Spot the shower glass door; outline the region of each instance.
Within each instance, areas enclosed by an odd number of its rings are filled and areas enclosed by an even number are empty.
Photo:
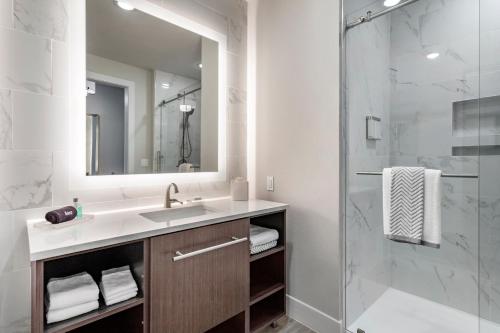
[[[500,0],[480,0],[480,7],[480,105],[480,117],[479,121],[480,137],[480,174],[479,191],[480,195],[479,216],[479,252],[480,256],[479,275],[479,295],[480,333],[495,333],[500,332],[500,182],[500,30],[500,21],[498,17],[500,10]]]
[[[495,14],[500,11],[500,2],[493,0],[417,0],[374,18],[370,21],[348,28],[344,35],[345,86],[344,99],[345,144],[344,297],[344,322],[347,332],[386,333],[476,333],[483,332],[500,333],[500,287],[494,284],[499,280],[500,214],[500,176],[494,172],[500,169],[500,110],[500,65],[500,34],[486,37],[485,28],[500,32],[500,24]],[[394,166],[417,166],[441,170],[443,174],[456,177],[442,177],[441,210],[441,239],[439,248],[399,243],[386,239],[383,232],[382,187],[381,169]],[[370,11],[373,15],[388,8],[382,0],[344,0],[344,13],[348,24]],[[491,61],[491,79],[485,82],[486,61]],[[489,15],[490,25],[479,21]]]

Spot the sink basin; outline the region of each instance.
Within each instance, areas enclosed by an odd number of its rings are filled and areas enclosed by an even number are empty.
[[[168,222],[174,220],[186,218],[199,216],[213,213],[216,211],[203,206],[193,206],[174,208],[166,209],[158,211],[144,213],[140,213],[140,215],[154,222],[160,223],[164,222]]]

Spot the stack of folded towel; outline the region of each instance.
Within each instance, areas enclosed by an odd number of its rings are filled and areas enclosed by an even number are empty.
[[[130,270],[129,266],[125,266],[102,271],[102,279],[100,285],[100,289],[104,299],[105,303],[107,306],[121,302],[132,298],[136,296],[138,292],[138,288]]]
[[[277,246],[277,242],[279,238],[279,234],[277,230],[267,228],[254,225],[250,225],[250,250],[251,254],[256,254],[267,250]]]
[[[99,289],[91,276],[88,273],[84,272],[72,276],[61,278],[54,278],[50,279],[47,285],[46,305],[47,311],[46,315],[47,323],[52,323],[68,319],[94,310],[99,308]]]

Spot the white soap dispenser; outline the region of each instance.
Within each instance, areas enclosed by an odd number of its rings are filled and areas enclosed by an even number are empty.
[[[231,196],[233,201],[248,201],[248,181],[246,180],[242,177],[237,177],[231,181]]]

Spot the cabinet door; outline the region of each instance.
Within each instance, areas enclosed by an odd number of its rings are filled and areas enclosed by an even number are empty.
[[[151,239],[151,332],[156,333],[202,333],[246,309],[249,297],[249,246],[247,240],[241,242],[242,238],[248,237],[249,229],[249,219],[243,219],[156,237]]]

